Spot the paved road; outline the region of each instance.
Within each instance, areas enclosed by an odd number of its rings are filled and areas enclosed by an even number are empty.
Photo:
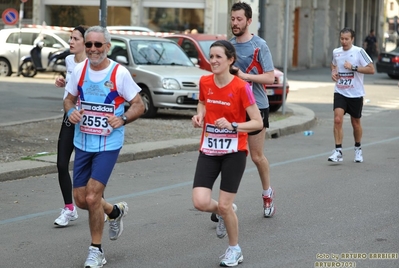
[[[244,255],[244,262],[239,267],[302,267],[314,267],[317,261],[331,262],[336,255],[350,257],[340,260],[345,267],[384,268],[399,267],[399,218],[398,214],[399,200],[397,196],[399,167],[398,163],[399,139],[397,121],[399,114],[397,107],[388,108],[376,103],[377,111],[363,118],[364,132],[363,146],[365,163],[353,163],[353,144],[349,119],[344,122],[344,163],[334,165],[326,160],[333,148],[331,102],[331,87],[326,86],[301,88],[292,91],[288,101],[314,109],[319,123],[313,128],[314,136],[304,136],[300,133],[268,140],[265,149],[271,164],[272,185],[275,189],[277,210],[274,219],[262,218],[260,184],[256,169],[252,163],[248,161],[246,172],[236,200],[240,225],[240,242]],[[222,255],[227,245],[227,239],[218,239],[215,234],[215,224],[209,221],[209,215],[194,210],[191,201],[191,185],[197,157],[196,151],[117,164],[105,194],[112,203],[122,200],[128,201],[130,209],[125,221],[125,231],[118,241],[109,241],[105,228],[103,245],[108,263],[105,267],[218,267],[218,256]],[[57,216],[62,202],[55,173],[44,176],[0,183],[0,251],[1,267],[82,267],[90,241],[86,212],[79,210],[79,219],[66,228],[54,228],[52,222]],[[395,84],[376,84],[371,80],[367,90],[376,97],[398,90]],[[371,253],[394,253],[392,260],[370,260]],[[297,71],[299,75],[306,78],[306,72]],[[325,82],[312,80],[311,85]],[[378,76],[373,80],[385,78]],[[370,97],[370,104],[375,99]]]
[[[14,76],[8,77],[0,77],[0,93],[2,97],[0,108],[0,126],[14,124],[17,122],[27,122],[37,120],[42,120],[46,118],[50,118],[61,117],[63,114],[63,104],[62,100],[64,89],[55,87],[53,83],[55,79],[54,75],[45,74],[41,74],[32,78],[18,77]]]

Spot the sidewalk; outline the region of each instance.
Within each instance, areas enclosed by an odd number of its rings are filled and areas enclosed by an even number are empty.
[[[187,139],[179,139],[156,142],[149,142],[125,145],[122,149],[118,159],[118,163],[156,157],[166,155],[180,153],[186,151],[193,151],[198,149],[200,136]],[[6,163],[0,163],[0,181],[6,181],[26,178],[32,176],[39,176],[57,172],[56,161],[57,155],[50,155],[39,157],[32,160],[24,160]],[[286,104],[286,111],[291,111],[293,115],[283,120],[270,123],[270,127],[267,131],[267,138],[277,138],[281,136],[292,134],[306,130],[310,128],[315,124],[316,120],[314,112],[301,106],[293,104]],[[74,165],[72,160],[69,167]],[[70,159],[74,159],[73,155]]]

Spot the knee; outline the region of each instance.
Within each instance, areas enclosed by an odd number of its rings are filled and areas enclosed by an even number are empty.
[[[209,205],[209,202],[207,202],[203,199],[197,197],[193,197],[193,204],[195,208],[196,209],[200,211],[206,211]]]
[[[334,119],[334,124],[337,125],[341,125],[342,123],[342,118],[339,116],[335,116]]]
[[[360,120],[356,119],[353,119],[352,121],[352,125],[354,129],[358,129],[362,127],[361,126]]]
[[[261,163],[265,157],[263,154],[263,152],[259,152],[261,153],[255,153],[251,154],[251,160],[257,165]]]
[[[97,205],[98,201],[98,200],[95,196],[94,194],[89,194],[85,197],[85,201],[88,207],[93,207]]]
[[[220,202],[218,204],[218,208],[219,214],[223,216],[227,214],[228,214],[229,210],[232,209],[232,204],[228,204]]]

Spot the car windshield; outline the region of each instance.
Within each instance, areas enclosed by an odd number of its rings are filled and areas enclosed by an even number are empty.
[[[395,49],[388,52],[386,53],[399,53],[399,47],[396,47]]]
[[[173,42],[168,42],[153,40],[130,40],[130,47],[133,57],[135,64],[140,65],[168,65],[191,66],[195,66],[192,62],[177,44]]]
[[[210,47],[215,41],[218,41],[216,40],[201,40],[203,41],[198,41],[199,44],[203,53],[207,58],[209,61]]]
[[[65,42],[69,44],[69,41],[71,34],[67,32],[63,33],[65,32],[56,32],[55,34],[65,41]]]

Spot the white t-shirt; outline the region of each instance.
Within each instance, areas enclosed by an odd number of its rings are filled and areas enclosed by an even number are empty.
[[[65,81],[66,81],[66,85],[67,84],[73,71],[77,64],[75,61],[75,56],[76,55],[73,54],[69,55],[65,58],[66,68],[67,69]],[[65,99],[68,94],[68,93],[65,89],[63,99]]]
[[[356,71],[352,71],[344,68],[345,60],[352,64],[352,66],[360,66],[364,67],[373,62],[364,49],[357,46],[352,45],[352,46],[349,50],[345,50],[341,47],[337,48],[333,50],[333,55],[332,64],[336,66],[338,71],[339,77],[335,85],[335,92],[349,98],[356,98],[364,96],[365,92],[363,82],[364,78],[364,74],[360,73]]]
[[[124,66],[120,65],[117,70],[116,75],[116,81],[118,94],[122,97],[129,102],[142,90],[134,81],[129,71]],[[83,69],[84,65],[86,61],[77,64],[72,73],[66,86],[66,91],[74,96],[78,96],[78,85]],[[90,68],[90,64],[88,62],[88,68],[90,80],[94,82],[98,82],[102,81],[106,77],[110,70],[113,64],[109,64],[107,68],[99,71],[95,71]]]

